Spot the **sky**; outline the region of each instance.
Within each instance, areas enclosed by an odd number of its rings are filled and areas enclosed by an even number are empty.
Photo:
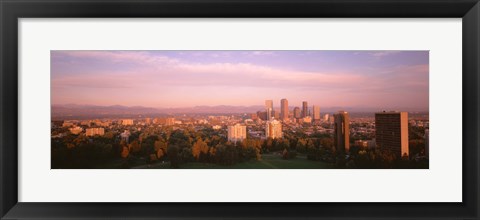
[[[301,106],[302,101],[308,101],[309,105],[317,105],[325,107],[348,107],[390,109],[428,110],[429,84],[429,51],[306,51],[51,51],[51,96],[53,105],[71,104],[88,105],[117,105],[162,108],[227,105],[242,106],[264,105],[265,100],[273,100],[275,108],[279,107],[281,98],[286,98],[291,106]]]

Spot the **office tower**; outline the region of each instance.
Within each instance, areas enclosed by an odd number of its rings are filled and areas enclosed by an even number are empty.
[[[104,135],[104,128],[87,128],[86,131],[86,136],[93,136],[97,135],[102,136]]]
[[[392,153],[398,157],[409,156],[408,137],[408,112],[382,112],[380,113],[375,113],[376,141],[376,146],[382,150],[387,151]]]
[[[272,111],[272,115],[275,119],[279,119],[280,117],[280,112],[278,111]]]
[[[323,121],[324,119],[324,122],[328,122],[329,120],[329,114],[325,114],[324,117]]]
[[[257,115],[259,119],[260,118],[262,120],[268,120],[267,112],[265,111],[261,112],[263,111],[257,111]]]
[[[288,100],[286,99],[281,99],[281,116],[280,114],[281,120],[286,121],[288,120],[289,113],[288,104]]]
[[[334,143],[336,147],[338,153],[342,154],[350,152],[349,151],[349,145],[350,147],[349,136],[350,132],[349,131],[349,116],[348,112],[342,111],[340,111],[336,114],[334,114]]]
[[[308,111],[308,105],[307,101],[303,101],[302,104],[302,117],[304,117],[309,116]]]
[[[428,160],[429,156],[429,130],[428,127],[425,131],[425,136],[424,134],[425,142],[425,156]]]
[[[276,138],[283,138],[282,125],[279,121],[275,120],[271,120],[266,122],[266,137],[275,139]]]
[[[265,100],[265,106],[267,114],[267,120],[269,120],[274,116],[273,113],[273,100]]]
[[[236,124],[232,126],[228,126],[228,141],[234,142],[241,141],[245,139],[246,139],[246,126],[238,124]]]
[[[300,119],[301,117],[301,111],[299,107],[295,107],[294,110],[294,118],[296,119]]]
[[[320,121],[320,107],[315,105],[313,105],[313,121],[316,122]]]

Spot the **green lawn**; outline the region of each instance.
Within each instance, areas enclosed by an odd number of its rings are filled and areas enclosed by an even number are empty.
[[[324,162],[307,160],[305,155],[300,155],[296,158],[288,160],[283,159],[277,154],[263,154],[261,161],[252,161],[241,163],[236,164],[231,166],[224,166],[215,164],[201,163],[193,162],[195,163],[187,163],[180,166],[181,169],[326,169],[333,168],[333,165]],[[160,163],[136,167],[134,168],[147,169],[167,169],[171,167],[168,161],[164,163]]]

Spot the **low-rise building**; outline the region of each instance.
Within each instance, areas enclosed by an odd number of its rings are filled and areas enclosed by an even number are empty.
[[[103,136],[105,132],[104,133],[104,128],[87,128],[86,131],[86,136],[94,136],[96,135]]]
[[[77,127],[69,128],[69,131],[73,134],[77,135],[81,133],[83,130],[83,128],[76,126]]]
[[[122,125],[126,126],[135,124],[133,123],[133,119],[123,119],[122,121]]]

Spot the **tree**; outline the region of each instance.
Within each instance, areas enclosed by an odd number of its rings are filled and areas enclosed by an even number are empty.
[[[179,168],[180,164],[180,161],[179,148],[176,146],[173,145],[168,148],[168,157],[170,161],[170,164],[172,168]]]
[[[297,151],[301,153],[305,153],[306,151],[307,141],[305,139],[301,138],[299,139],[298,140],[296,146]]]
[[[139,140],[136,140],[132,141],[129,145],[129,150],[134,153],[136,153],[140,151],[141,149],[141,147],[138,141]]]
[[[209,150],[210,161],[213,162],[214,158],[216,154],[216,147],[210,147]]]
[[[273,150],[273,144],[274,146],[273,139],[269,137],[269,138],[266,139],[264,143],[264,148],[268,151],[266,152]]]
[[[180,163],[184,163],[194,161],[195,159],[192,154],[192,148],[188,147],[182,147],[180,151]]]
[[[166,152],[165,153],[164,149],[161,148],[157,150],[156,153],[157,158],[160,159],[164,156],[165,156]]]
[[[278,141],[278,146],[279,150],[289,149],[290,147],[290,143],[289,141],[285,139],[282,139]]]
[[[325,148],[329,149],[333,148],[333,143],[334,145],[333,141],[334,142],[332,138],[321,138],[320,141],[320,145]]]
[[[162,139],[158,140],[154,142],[154,148],[156,152],[157,150],[157,152],[161,149],[165,152],[167,152],[167,143]]]
[[[205,158],[208,154],[209,149],[207,144],[200,138],[198,138],[192,148],[192,154],[194,158],[198,161],[202,158]],[[202,159],[204,160],[206,159]]]

